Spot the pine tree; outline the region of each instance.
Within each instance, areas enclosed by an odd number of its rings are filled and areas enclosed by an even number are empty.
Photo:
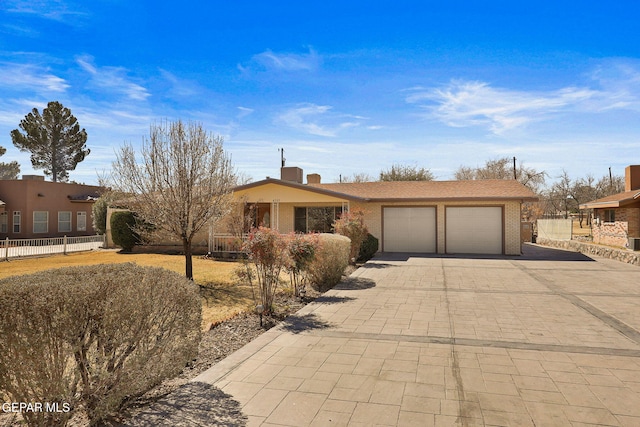
[[[17,179],[20,172],[20,166],[17,161],[13,161],[8,163],[0,162],[0,180],[7,179]],[[5,155],[6,149],[0,146],[0,156]]]
[[[18,129],[12,130],[11,135],[14,145],[22,151],[31,151],[31,161],[34,169],[44,169],[45,175],[50,176],[54,182],[61,181],[68,182],[68,172],[75,169],[77,164],[82,161],[91,152],[86,146],[87,134],[84,128],[80,130],[79,123],[68,108],[64,107],[61,103],[56,101],[48,103],[41,115],[36,107],[21,121],[19,126],[23,132]]]

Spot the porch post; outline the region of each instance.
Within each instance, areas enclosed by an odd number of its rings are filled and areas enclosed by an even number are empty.
[[[279,231],[279,199],[274,199],[273,201],[272,199],[271,209],[272,213],[271,214],[271,218],[272,228],[276,230],[277,231]]]

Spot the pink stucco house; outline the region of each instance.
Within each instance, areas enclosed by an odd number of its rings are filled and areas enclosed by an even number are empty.
[[[43,176],[33,175],[26,175],[18,180],[0,180],[0,239],[21,239],[46,237],[77,236],[95,235],[92,219],[92,205],[103,190],[102,187],[80,184],[53,182],[45,181]]]

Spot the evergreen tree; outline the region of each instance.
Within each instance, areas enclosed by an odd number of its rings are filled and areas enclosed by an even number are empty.
[[[5,179],[17,179],[20,172],[20,166],[17,161],[13,161],[8,163],[0,162],[0,180]],[[0,146],[0,156],[5,155],[6,149]]]
[[[18,128],[10,132],[14,145],[22,151],[31,151],[31,161],[34,169],[44,169],[44,174],[51,177],[52,181],[68,181],[68,171],[75,170],[77,164],[82,161],[91,152],[86,146],[87,134],[84,128],[80,129],[77,119],[72,115],[70,110],[56,101],[48,103],[42,114],[35,108],[21,121],[19,126],[23,133]]]

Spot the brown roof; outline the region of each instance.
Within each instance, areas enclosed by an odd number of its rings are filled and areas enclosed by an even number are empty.
[[[485,199],[504,199],[537,200],[537,196],[525,186],[514,180],[460,180],[458,181],[402,181],[380,182],[352,183],[308,184],[309,186],[360,197],[371,201],[394,200],[439,200],[446,199],[450,200]]]
[[[351,183],[303,184],[270,178],[238,187],[235,190],[245,189],[269,183],[274,183],[298,188],[309,191],[350,199],[369,201],[404,201],[459,200],[504,200],[513,199],[525,201],[538,201],[537,196],[529,189],[515,180],[471,180],[449,181],[403,181]]]
[[[602,198],[586,203],[579,205],[580,209],[601,208],[605,208],[620,207],[631,204],[640,202],[640,190],[633,190],[620,193]]]

